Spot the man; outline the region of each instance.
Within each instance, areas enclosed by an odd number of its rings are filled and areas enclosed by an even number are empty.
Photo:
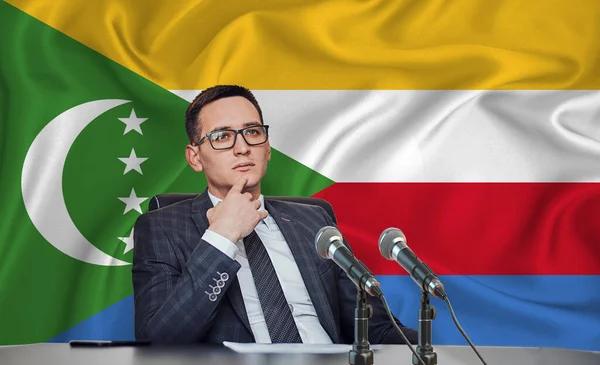
[[[215,86],[200,93],[187,109],[186,128],[191,144],[186,147],[186,159],[193,170],[205,173],[208,189],[196,197],[141,215],[136,224],[133,269],[136,338],[158,342],[183,343],[221,343],[225,341],[273,343],[353,343],[356,287],[333,261],[320,258],[313,247],[317,230],[335,223],[322,207],[266,199],[261,195],[260,184],[271,156],[267,127],[264,123],[260,106],[250,91],[240,86]],[[374,312],[369,328],[370,343],[404,343],[379,302],[370,297]],[[403,327],[411,343],[417,341],[416,331]]]

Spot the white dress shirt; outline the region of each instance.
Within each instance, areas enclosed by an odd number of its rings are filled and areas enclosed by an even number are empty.
[[[256,226],[255,230],[263,243],[271,260],[298,329],[303,342],[309,344],[323,344],[332,343],[331,339],[320,323],[304,282],[290,249],[273,217],[269,215]],[[252,331],[257,343],[272,343],[268,330],[246,254],[242,238],[235,244],[216,232],[206,230],[202,238],[231,258],[237,261],[241,266],[237,276]],[[213,205],[215,206],[222,200],[208,193]],[[264,210],[264,198],[262,194],[258,197],[261,204],[260,210]]]

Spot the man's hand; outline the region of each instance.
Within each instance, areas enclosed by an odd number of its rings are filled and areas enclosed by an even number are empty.
[[[244,187],[247,182],[247,177],[243,177],[233,186],[223,200],[214,207],[207,211],[207,216],[209,223],[208,229],[219,234],[235,243],[240,239],[250,234],[261,220],[267,217],[268,213],[266,210],[258,211],[261,205],[260,200],[252,200],[252,195],[248,192],[242,193]]]

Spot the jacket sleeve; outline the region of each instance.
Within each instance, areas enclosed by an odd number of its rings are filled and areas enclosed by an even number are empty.
[[[176,249],[176,242],[171,242],[158,221],[150,213],[138,217],[134,231],[134,248],[132,274],[134,294],[135,326],[135,335],[137,340],[149,340],[154,343],[191,343],[200,341],[208,329],[229,286],[237,279],[236,275],[241,265],[204,240],[200,240],[184,262],[180,251]]]
[[[354,317],[356,304],[357,288],[344,271],[336,265],[339,279],[338,286],[338,290],[340,321],[340,332],[342,341],[346,343],[353,343],[354,339]],[[367,300],[373,309],[373,315],[369,320],[368,336],[370,344],[401,344],[406,343],[391,322],[383,305],[379,299],[368,295]],[[416,344],[418,340],[418,332],[405,326],[394,316],[394,320],[402,330],[412,344]],[[323,214],[329,226],[336,226],[324,209]],[[351,250],[350,245],[344,239],[344,244]]]

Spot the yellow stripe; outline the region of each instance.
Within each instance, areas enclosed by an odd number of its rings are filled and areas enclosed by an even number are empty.
[[[226,0],[179,1],[149,0],[128,1],[120,0],[8,0],[15,6],[132,70],[168,89],[201,89],[216,83],[239,83],[254,89],[600,89],[600,0],[535,1],[529,0],[401,0],[338,1]]]

